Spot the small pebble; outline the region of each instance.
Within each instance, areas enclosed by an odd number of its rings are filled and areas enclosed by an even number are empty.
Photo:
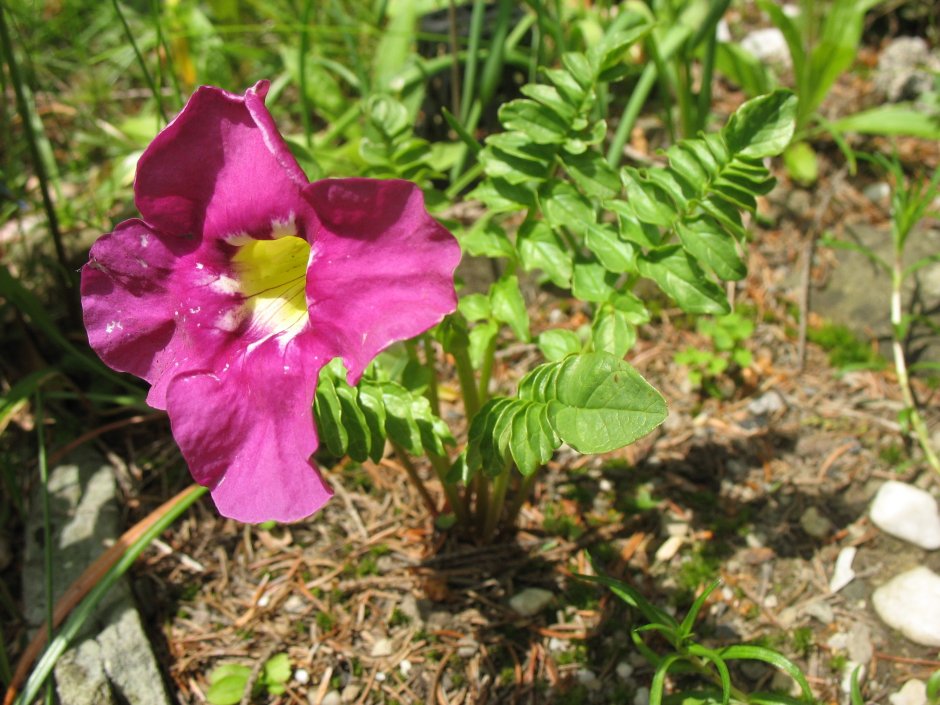
[[[911,679],[906,682],[897,693],[892,694],[887,698],[892,705],[927,705],[927,694],[926,685],[923,681],[916,679]]]
[[[342,705],[342,697],[340,693],[335,690],[330,690],[324,697],[321,702],[321,705]]]
[[[940,549],[940,508],[931,494],[914,486],[895,481],[888,481],[879,489],[871,506],[870,515],[872,522],[886,533],[928,550]]]
[[[302,668],[299,668],[294,671],[293,677],[295,681],[301,684],[307,684],[310,680],[310,676],[308,671]]]
[[[740,42],[740,46],[759,60],[779,64],[783,66],[789,66],[791,62],[788,46],[783,34],[779,29],[772,27],[750,31]]]
[[[352,684],[348,684],[343,690],[341,694],[341,699],[343,703],[351,703],[356,701],[359,696],[361,689],[358,685]]]
[[[659,548],[655,554],[655,558],[656,562],[663,563],[667,562],[673,558],[678,552],[684,542],[683,536],[670,536]]]
[[[510,607],[519,614],[526,617],[530,617],[537,614],[551,603],[554,598],[554,594],[546,590],[539,588],[526,588],[509,599]]]
[[[633,699],[633,705],[649,705],[650,699],[650,689],[647,687],[641,687],[637,689]]]
[[[387,677],[385,673],[382,671],[378,671],[375,675],[375,680],[380,683],[386,681]]]
[[[850,546],[842,549],[837,557],[832,577],[829,586],[830,592],[834,593],[837,592],[849,584],[855,577],[855,573],[852,567],[853,562],[857,552],[855,547]]]
[[[376,658],[388,656],[392,654],[393,648],[391,640],[384,637],[375,641],[370,652],[371,657]]]
[[[411,661],[407,659],[403,659],[399,664],[399,670],[403,677],[407,678],[411,671],[413,667],[413,665]]]
[[[626,661],[622,661],[617,664],[615,670],[616,674],[620,679],[625,681],[629,679],[634,672],[634,668]]]
[[[823,538],[829,535],[833,528],[832,522],[827,518],[814,506],[810,506],[805,510],[800,518],[800,525],[807,534],[815,538]]]
[[[770,416],[786,408],[786,403],[780,393],[774,390],[770,390],[759,397],[749,402],[747,408],[750,413],[755,416]]]
[[[585,668],[580,668],[576,674],[576,678],[579,683],[592,690],[599,688],[601,684],[595,673],[589,669]]]
[[[874,591],[872,601],[875,610],[881,619],[891,627],[899,631],[910,640],[926,646],[940,647],[940,577],[925,566],[918,566],[894,578]]]

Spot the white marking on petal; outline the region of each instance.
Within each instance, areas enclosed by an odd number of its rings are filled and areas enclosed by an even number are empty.
[[[227,332],[234,332],[240,325],[246,316],[247,312],[243,307],[235,307],[224,312],[216,321],[216,327]]]
[[[276,239],[287,236],[296,236],[297,233],[295,221],[295,214],[291,211],[285,220],[273,219],[271,225],[272,225],[271,238]]]
[[[143,249],[144,248],[148,247],[149,243],[149,238],[147,234],[141,234],[140,237],[140,245]]]
[[[201,311],[201,307],[197,306],[198,307],[190,308],[189,310],[190,314],[197,314]]]
[[[116,321],[112,321],[107,324],[105,331],[106,329],[106,334],[110,334],[114,331],[118,324]]]
[[[218,293],[227,294],[235,294],[240,292],[240,286],[238,281],[226,275],[222,274],[211,284],[211,288]]]
[[[235,246],[241,246],[247,244],[253,240],[249,234],[243,232],[239,233],[233,233],[224,237],[224,241],[229,244]]]
[[[204,268],[204,264],[199,262],[197,262],[196,265],[196,269],[199,270],[203,270]]]
[[[149,265],[143,259],[139,258],[134,258],[137,262],[142,268],[147,269]]]

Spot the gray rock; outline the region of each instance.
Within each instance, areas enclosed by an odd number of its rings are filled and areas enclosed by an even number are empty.
[[[752,30],[741,41],[741,47],[760,60],[786,67],[790,66],[791,58],[788,46],[782,32],[775,27]]]
[[[759,416],[770,416],[786,408],[786,402],[780,393],[775,390],[769,390],[758,398],[753,400],[748,403],[747,408],[752,415]]]
[[[393,652],[393,646],[390,639],[383,637],[376,640],[372,645],[370,653],[371,657],[376,658],[385,657],[391,655]]]
[[[911,485],[896,481],[887,481],[878,491],[871,506],[870,515],[872,522],[886,533],[928,550],[940,549],[940,509],[935,499],[927,492]]]
[[[800,525],[807,534],[815,538],[823,538],[829,535],[833,528],[832,522],[827,518],[814,506],[809,506],[803,513],[800,518]]]
[[[526,617],[532,617],[550,604],[554,596],[552,592],[539,588],[526,588],[509,599],[510,607],[519,614]]]
[[[124,705],[169,705],[159,669],[126,580],[122,579],[113,587],[55,667],[54,673],[59,700],[62,705]],[[113,469],[89,451],[72,455],[73,463],[56,466],[50,473],[48,486],[50,494],[52,527],[54,600],[58,599],[87,566],[103,552],[108,542],[116,539],[119,528]],[[26,562],[24,568],[24,593],[27,621],[37,629],[45,617],[43,564],[41,512],[33,512],[27,527]]]
[[[890,102],[916,100],[924,94],[933,90],[933,72],[940,71],[940,55],[931,52],[926,41],[919,37],[898,37],[890,42],[881,54],[874,77],[875,88]]]
[[[925,682],[916,679],[911,679],[904,684],[898,692],[893,694],[888,697],[889,702],[893,705],[927,705],[927,691]]]
[[[321,705],[342,705],[342,697],[340,693],[336,690],[332,690],[327,692],[321,702]]]
[[[889,582],[875,590],[872,596],[872,603],[879,617],[889,626],[899,631],[910,640],[926,646],[940,646],[940,577],[924,566],[919,566],[895,577]]]
[[[888,342],[891,336],[890,313],[887,293],[891,286],[890,276],[876,267],[862,254],[852,251],[838,251],[836,262],[824,286],[812,292],[813,311],[829,321],[847,326],[863,340],[877,339],[881,344],[881,353],[890,360],[891,352]],[[902,292],[903,310],[921,312],[932,309],[940,298],[940,263],[934,263],[924,267],[906,281]],[[887,226],[847,225],[843,239],[852,241],[871,249],[887,262],[893,258],[891,235]],[[940,251],[940,229],[921,226],[914,230],[908,239],[904,253],[904,265],[909,266]],[[926,325],[914,322],[911,328],[911,337],[919,360],[940,362],[940,337],[933,334]]]

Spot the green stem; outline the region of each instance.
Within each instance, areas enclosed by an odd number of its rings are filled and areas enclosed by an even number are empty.
[[[74,296],[75,287],[68,273],[70,269],[68,265],[57,214],[50,195],[48,175],[40,153],[38,141],[34,128],[31,111],[25,95],[23,81],[16,59],[6,21],[6,11],[4,6],[0,4],[0,41],[15,93],[18,111],[39,185],[44,209],[59,265],[58,277],[63,285],[63,292],[69,301],[77,301]]]
[[[431,406],[431,410],[435,416],[440,417],[440,407],[438,389],[438,379],[436,365],[436,353],[432,339],[430,335],[426,333],[423,337],[424,341],[425,363],[429,373],[428,388],[427,386],[426,396]]]
[[[458,523],[466,527],[469,523],[469,518],[465,504],[458,492],[456,485],[446,481],[450,468],[450,462],[445,458],[428,452],[428,458],[432,465],[441,484],[449,505],[451,509],[457,517]]]
[[[437,518],[439,511],[436,504],[426,485],[419,475],[415,466],[410,457],[402,446],[389,439],[390,444],[403,467],[404,467],[409,478],[418,491],[426,505],[431,516]]]
[[[488,543],[493,537],[503,510],[507,491],[512,476],[513,464],[509,460],[504,468],[501,474],[497,476],[494,482],[492,498],[488,508],[483,529],[482,539],[484,543]]]
[[[474,0],[470,23],[467,50],[467,57],[464,64],[463,81],[459,107],[455,105],[454,114],[460,116],[462,124],[467,125],[470,107],[476,87],[476,79],[480,58],[480,46],[483,28],[483,22],[486,3],[482,0]],[[456,33],[455,28],[452,41],[454,45],[453,50],[456,59],[457,54]]]
[[[897,376],[903,400],[909,414],[911,426],[929,464],[936,472],[940,473],[940,459],[933,449],[928,429],[920,413],[911,388],[902,341],[900,334],[903,328],[902,296],[903,274],[902,248],[896,246],[892,270],[891,312],[892,334],[892,347]]]
[[[717,34],[714,30],[707,36],[702,66],[701,86],[697,99],[697,119],[694,133],[685,136],[692,137],[700,130],[706,129],[712,101],[712,85],[717,47]]]
[[[476,499],[475,514],[475,524],[482,539],[482,528],[485,524],[489,511],[489,478],[487,478],[482,470],[479,470],[474,477],[474,487]]]
[[[453,351],[465,409],[465,418],[469,424],[480,408],[480,404],[474,372],[467,348],[461,345],[456,347]]]
[[[48,485],[48,472],[46,451],[43,401],[41,393],[37,390],[36,397],[35,420],[38,444],[38,461],[41,489],[41,506],[43,525],[44,583],[46,608],[47,642],[51,642],[53,637],[54,588],[53,571],[53,553],[51,511],[50,499]]]
[[[298,56],[298,78],[302,116],[302,121],[307,149],[312,149],[312,126],[310,114],[311,110],[307,90],[306,56],[309,49],[309,35],[308,31],[313,4],[313,0],[306,0],[304,4],[301,19],[301,32]]]
[[[158,111],[165,125],[169,121],[162,102],[162,97],[146,64],[137,44],[133,34],[120,7],[118,0],[111,1],[124,29],[125,34],[133,50],[138,63],[143,73],[145,80],[155,99]]]
[[[531,493],[534,486],[538,470],[537,469],[524,478],[517,489],[517,492],[509,509],[507,515],[506,524],[509,528],[515,526],[522,506]]]
[[[657,77],[657,70],[654,63],[648,63],[644,69],[618,123],[617,129],[606,156],[608,164],[613,167],[619,166],[622,156],[623,149],[629,137],[635,123]]]
[[[484,354],[483,362],[480,373],[478,392],[479,401],[481,405],[487,403],[489,396],[489,387],[493,369],[498,335],[494,335],[490,341]]]
[[[174,66],[170,49],[162,29],[162,24],[160,14],[159,0],[152,0],[151,5],[151,11],[157,36],[157,43],[162,48],[168,69],[168,73],[175,92],[177,97],[178,107],[182,107],[184,100],[182,89],[175,71],[173,70]],[[161,70],[161,82],[162,80],[162,68]],[[158,67],[161,65],[158,61]]]

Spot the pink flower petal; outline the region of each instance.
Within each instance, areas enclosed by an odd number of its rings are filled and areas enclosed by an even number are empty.
[[[435,325],[457,307],[452,275],[460,259],[460,248],[454,237],[425,211],[422,191],[408,181],[353,178],[321,180],[307,187],[305,194],[319,217],[320,227],[310,238],[314,253],[307,289],[312,329],[332,356],[342,356],[351,380],[355,382],[372,359],[391,343],[413,337]]]
[[[211,86],[199,87],[182,111],[153,141],[139,160],[135,185],[136,204],[146,222],[157,229],[176,234],[195,234],[210,238],[222,238],[240,233],[263,237],[270,233],[273,221],[299,217],[304,206],[299,194],[307,179],[278,132],[264,104],[268,83],[262,80],[241,97]]]
[[[147,402],[157,408],[165,408],[166,385],[172,377],[196,369],[212,369],[225,363],[219,361],[228,346],[248,343],[233,335],[243,300],[239,294],[223,287],[214,286],[221,276],[232,273],[225,245],[215,244],[207,248],[199,239],[160,234],[138,220],[129,220],[119,225],[114,232],[99,239],[90,250],[89,262],[82,270],[81,292],[85,326],[92,346],[103,360],[114,369],[134,374],[152,383]]]
[[[318,446],[311,408],[318,372],[324,361],[309,338],[300,336],[287,342],[273,336],[232,359],[229,369],[219,373],[195,373],[175,378],[169,385],[167,398],[172,430],[196,481],[209,487],[220,514],[240,521],[253,523],[271,520],[286,522],[302,519],[318,510],[332,494],[309,459]]]

